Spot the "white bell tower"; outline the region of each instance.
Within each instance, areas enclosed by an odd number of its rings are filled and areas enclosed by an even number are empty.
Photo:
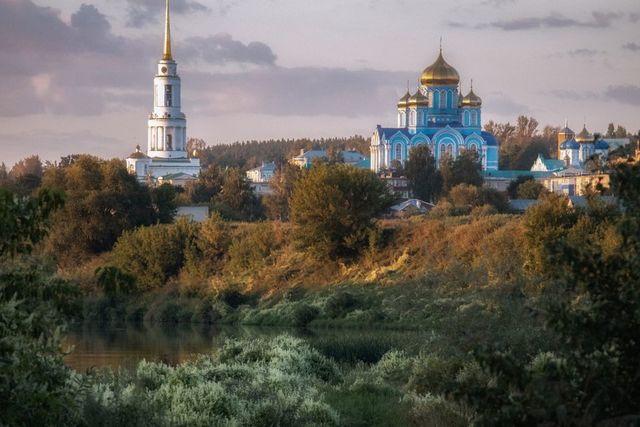
[[[153,158],[187,158],[186,117],[181,111],[181,82],[177,72],[177,65],[172,56],[171,45],[170,20],[169,0],[166,0],[166,10],[164,48],[162,59],[158,63],[156,75],[154,79],[154,105],[148,121],[148,140],[147,155]]]

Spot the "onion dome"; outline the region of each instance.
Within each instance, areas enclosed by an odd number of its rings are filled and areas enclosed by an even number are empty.
[[[439,55],[435,62],[424,70],[419,81],[423,85],[456,85],[459,83],[460,79],[458,72],[444,60],[441,48]]]
[[[129,154],[128,158],[133,159],[141,159],[148,158],[148,156],[141,152],[141,148],[140,145],[137,145],[136,147],[136,151],[130,155]]]
[[[559,131],[559,134],[570,135],[575,135],[574,131],[569,128],[568,125],[568,120],[565,120],[565,123],[564,128]]]
[[[471,83],[471,87],[470,91],[467,95],[462,98],[461,105],[464,107],[479,107],[482,105],[482,101],[480,97],[476,95],[473,91],[473,83]]]
[[[560,144],[560,149],[563,150],[571,150],[578,149],[581,147],[580,146],[575,139],[570,139]]]
[[[408,104],[410,106],[424,107],[428,107],[429,105],[428,98],[422,94],[420,90],[418,90],[415,94],[410,97]]]
[[[406,108],[411,97],[409,90],[407,90],[406,94],[399,99],[398,104],[397,103],[398,108]]]
[[[586,130],[586,125],[584,125],[583,128],[580,133],[577,134],[575,138],[576,141],[582,143],[592,143],[594,140],[594,136],[588,132],[587,128]]]

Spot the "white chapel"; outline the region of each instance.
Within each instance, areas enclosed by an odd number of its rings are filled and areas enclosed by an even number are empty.
[[[166,0],[166,8],[164,50],[162,58],[158,63],[156,75],[154,79],[154,102],[153,111],[148,118],[148,138],[146,154],[141,151],[140,146],[126,160],[128,170],[141,181],[156,184],[167,182],[180,185],[197,178],[201,170],[199,158],[189,157],[187,150],[186,123],[186,116],[181,110],[181,82],[177,72],[177,65],[172,56],[170,26],[170,11],[169,0]]]

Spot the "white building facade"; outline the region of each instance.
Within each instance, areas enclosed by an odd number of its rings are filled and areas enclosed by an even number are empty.
[[[128,171],[137,176],[140,181],[156,183],[163,181],[163,177],[179,175],[188,176],[195,180],[200,172],[200,160],[196,158],[190,158],[187,149],[187,123],[185,114],[181,111],[181,81],[177,71],[177,65],[172,56],[170,26],[170,9],[169,0],[166,0],[165,38],[163,55],[157,66],[157,70],[154,80],[153,110],[148,119],[148,137],[146,154],[141,151],[139,145],[136,151],[126,159]]]

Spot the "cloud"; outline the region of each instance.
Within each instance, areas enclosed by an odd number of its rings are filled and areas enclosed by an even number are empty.
[[[156,0],[126,0],[127,4],[127,20],[126,25],[130,27],[141,27],[158,21],[158,17],[164,13],[165,9],[165,2]],[[191,0],[173,0],[171,3],[171,12],[178,14],[198,13],[205,12],[210,12],[210,8],[199,2]],[[224,10],[227,4],[226,2],[221,2],[221,10]]]
[[[506,31],[515,31],[530,30],[548,28],[552,29],[577,27],[588,28],[606,28],[611,27],[613,23],[623,18],[626,14],[615,12],[605,12],[593,11],[589,20],[580,20],[566,17],[558,13],[552,13],[544,17],[529,17],[494,21],[489,23],[473,25],[454,21],[449,23],[450,26],[457,27],[483,29],[491,28]]]
[[[573,57],[589,57],[597,55],[604,52],[598,50],[586,48],[578,48],[580,49],[575,49],[567,52],[567,55]]]
[[[636,106],[640,106],[640,87],[633,85],[615,85],[613,86],[608,86],[604,93],[604,97],[621,103]]]
[[[605,90],[600,92],[586,91],[562,90],[553,90],[549,91],[550,94],[558,98],[566,99],[574,101],[611,101],[624,104],[636,106],[640,106],[640,87],[638,86],[627,84],[629,85],[610,85]]]
[[[415,73],[381,71],[368,69],[350,70],[334,68],[300,67],[288,68],[276,66],[249,71],[233,73],[185,73],[183,91],[191,97],[191,108],[196,108],[202,113],[217,115],[240,113],[257,113],[278,116],[307,116],[320,115],[353,117],[384,114],[395,101],[403,82],[409,77],[416,78]]]
[[[530,108],[525,105],[517,102],[501,92],[496,91],[489,94],[491,95],[486,98],[483,104],[483,109],[486,113],[499,115],[502,116],[508,116],[526,114],[530,112]]]
[[[630,42],[623,45],[623,48],[634,52],[640,51],[640,44],[634,42]]]
[[[256,41],[245,44],[239,41],[233,39],[231,35],[226,33],[221,33],[208,37],[194,37],[187,40],[181,52],[181,57],[187,61],[202,60],[208,63],[218,65],[223,65],[227,63],[239,63],[259,65],[274,65],[276,60],[276,56],[268,45]]]

